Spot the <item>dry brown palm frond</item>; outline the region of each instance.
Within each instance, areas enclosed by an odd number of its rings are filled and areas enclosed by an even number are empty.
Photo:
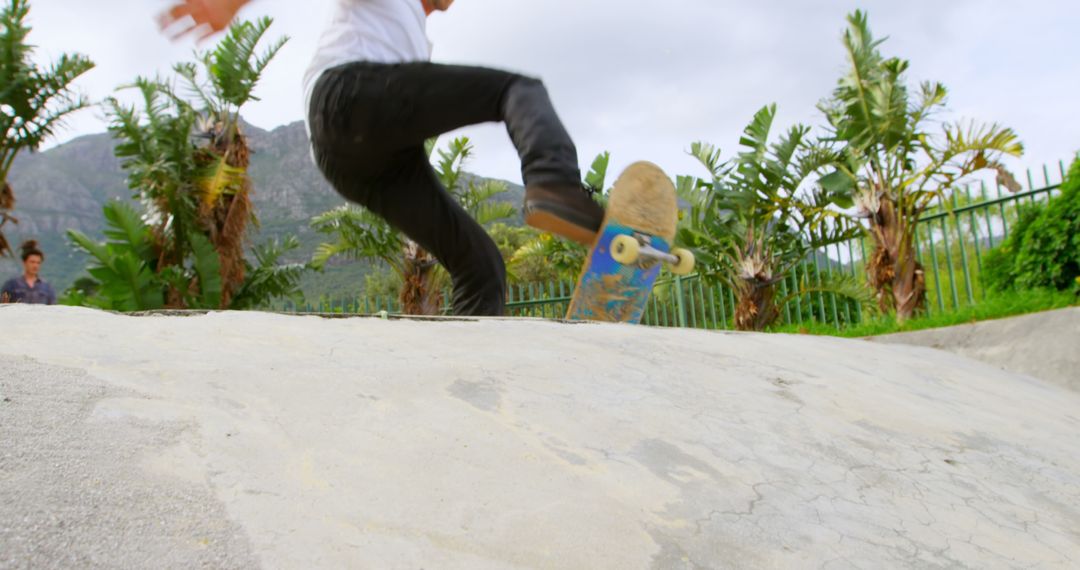
[[[247,142],[246,136],[242,134],[238,126],[226,154],[229,160],[229,164],[234,167],[241,168],[246,170],[250,165],[251,150]]]
[[[403,254],[404,261],[403,282],[399,298],[404,313],[411,315],[435,315],[439,314],[442,302],[442,293],[438,283],[437,269],[438,263],[434,256],[410,240],[406,244]]]
[[[222,308],[228,307],[233,295],[242,287],[246,274],[244,252],[247,224],[254,219],[254,207],[251,200],[252,184],[246,170],[250,163],[250,151],[245,137],[240,133],[239,128],[221,130],[206,147],[199,150],[196,158],[201,174],[195,185],[199,200],[198,224],[205,231],[219,258],[222,281]]]
[[[914,270],[905,274],[911,275],[910,279],[900,279],[891,285],[892,300],[896,309],[898,317],[901,322],[925,309],[926,295],[925,272],[921,263],[914,261]]]
[[[872,286],[879,288],[889,283],[891,283],[895,275],[895,261],[890,254],[889,250],[885,248],[878,248],[872,253],[870,261],[867,267],[869,281]]]
[[[735,320],[736,328],[741,331],[763,331],[779,317],[779,310],[775,298],[775,284],[767,282],[744,282],[737,294],[739,298],[735,313]]]
[[[3,257],[13,255],[13,251],[11,249],[10,244],[4,235],[2,231],[0,233],[0,257]],[[18,225],[18,219],[4,212],[0,212],[0,231],[8,221]]]
[[[250,218],[253,206],[247,189],[234,195],[226,197],[226,202],[215,208],[212,227],[210,228],[211,240],[219,256],[223,289],[222,306],[227,307],[231,297],[242,285],[245,277],[244,249],[247,220]]]
[[[231,196],[240,193],[248,180],[246,172],[243,168],[232,165],[227,154],[204,148],[197,151],[196,162],[199,167],[198,176],[194,183],[194,189],[197,194],[198,202],[198,216],[205,220],[212,216],[211,212],[217,208]]]
[[[1002,165],[996,162],[993,166],[996,172],[996,180],[998,184],[1008,189],[1008,191],[1015,194],[1022,191],[1023,187],[1016,179],[1014,175]]]
[[[4,182],[2,189],[0,192],[0,210],[13,210],[16,202],[13,190],[8,182]]]

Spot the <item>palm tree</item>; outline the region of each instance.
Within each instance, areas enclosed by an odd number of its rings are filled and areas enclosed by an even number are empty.
[[[201,62],[208,81],[200,81],[196,63],[177,64],[176,71],[185,81],[191,93],[196,94],[203,105],[198,110],[201,135],[208,141],[196,156],[196,166],[201,174],[195,181],[199,196],[198,223],[206,231],[220,257],[223,283],[223,304],[228,304],[231,297],[243,283],[245,275],[244,248],[248,221],[255,221],[251,198],[252,184],[247,174],[251,152],[241,126],[240,110],[247,103],[256,99],[254,90],[267,66],[289,39],[284,37],[277,40],[260,55],[256,50],[272,23],[271,18],[263,18],[255,22],[241,22],[231,27],[229,33],[213,50],[202,55]]]
[[[914,236],[921,214],[936,203],[940,203],[962,179],[982,169],[996,170],[999,182],[1016,192],[1020,187],[1001,162],[1003,156],[1020,156],[1024,149],[1013,130],[996,125],[960,122],[943,124],[939,136],[929,132],[933,115],[946,107],[947,89],[940,83],[924,82],[915,96],[910,93],[903,77],[910,64],[905,60],[884,58],[878,49],[883,42],[872,37],[865,12],[857,11],[849,17],[844,43],[851,67],[841,79],[831,98],[820,104],[832,131],[822,142],[823,150],[834,153],[835,168],[820,181],[828,191],[850,195],[858,205],[859,214],[869,222],[867,230],[876,247],[866,269],[882,310],[895,311],[897,320],[904,322],[925,304],[925,285],[922,266],[916,258]]]
[[[159,259],[157,264],[161,269],[182,264],[190,252],[195,234],[205,236],[218,256],[222,286],[219,306],[226,307],[245,282],[244,246],[249,222],[256,221],[251,200],[252,185],[247,172],[251,153],[241,128],[240,111],[246,103],[256,99],[253,92],[263,72],[288,39],[279,39],[261,54],[255,52],[273,21],[267,17],[254,22],[240,22],[231,27],[226,37],[212,50],[199,55],[199,63],[182,63],[173,67],[195,103],[182,96],[171,82],[160,79],[138,78],[132,86],[141,94],[142,110],[126,106],[113,97],[105,102],[113,120],[110,129],[119,141],[116,152],[128,174],[128,183],[147,208],[147,215],[155,229],[154,233]],[[183,290],[172,290],[167,303],[170,307],[183,304]]]
[[[363,208],[355,205],[345,205],[317,216],[312,221],[312,228],[335,237],[334,241],[320,244],[312,261],[315,267],[323,267],[334,257],[353,259],[374,259],[386,263],[402,283],[399,297],[403,313],[413,315],[438,315],[443,305],[443,291],[448,280],[445,271],[431,254],[390,226],[386,221]],[[466,136],[451,141],[447,148],[439,151],[435,169],[440,182],[478,223],[485,225],[514,216],[516,211],[512,205],[495,201],[497,196],[507,191],[505,183],[489,180],[480,182],[474,177],[465,173],[464,166],[473,153],[474,147]],[[427,150],[430,155],[434,147],[434,141],[428,141]]]
[[[709,144],[695,143],[690,152],[709,172],[710,178],[679,177],[677,187],[681,198],[690,205],[690,214],[684,216],[679,234],[684,243],[694,249],[702,279],[728,286],[736,295],[735,325],[739,330],[762,331],[776,321],[786,300],[777,300],[775,287],[790,275],[791,271],[819,249],[852,238],[858,230],[838,208],[834,208],[835,200],[819,187],[807,187],[806,182],[819,168],[822,157],[806,144],[810,129],[801,125],[794,126],[775,145],[769,142],[776,114],[775,104],[761,109],[744,132],[741,143],[745,150],[729,163],[721,161],[719,150]],[[844,295],[858,295],[859,284],[835,281],[822,285],[826,290]],[[796,295],[804,295],[819,288],[801,283]]]
[[[192,250],[192,236],[198,233],[192,180],[196,178],[195,148],[190,139],[197,123],[197,115],[189,103],[175,95],[171,86],[160,79],[139,78],[131,85],[141,95],[142,109],[122,104],[112,96],[105,101],[106,110],[111,119],[109,129],[117,143],[114,151],[127,175],[128,186],[142,203],[145,211],[144,217],[151,229],[151,243],[155,257],[153,265],[155,272],[171,267],[182,266]],[[170,308],[184,308],[185,284],[169,290],[165,304]]]
[[[10,214],[15,205],[15,194],[7,178],[16,156],[23,150],[35,150],[52,135],[65,117],[74,112],[89,106],[89,101],[83,96],[72,92],[71,85],[77,78],[95,66],[89,59],[81,55],[63,54],[48,67],[39,68],[32,60],[34,49],[27,41],[31,28],[24,23],[30,9],[28,0],[11,0],[0,13],[0,110],[0,130],[4,134],[0,140],[0,256],[11,255],[11,249],[1,229],[8,221],[18,223]]]

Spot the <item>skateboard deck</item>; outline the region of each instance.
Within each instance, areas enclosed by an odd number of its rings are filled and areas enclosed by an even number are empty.
[[[685,250],[672,249],[678,218],[678,208],[675,189],[669,177],[657,165],[646,162],[638,162],[629,166],[620,176],[612,188],[604,220],[584,265],[567,314],[567,320],[586,320],[637,324],[641,322],[650,295],[664,262],[673,264],[672,271],[678,273],[689,273],[693,266],[693,256]]]

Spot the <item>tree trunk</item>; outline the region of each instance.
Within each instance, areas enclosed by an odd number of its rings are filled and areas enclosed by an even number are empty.
[[[430,316],[439,315],[442,307],[442,294],[436,282],[436,276],[437,260],[429,253],[416,244],[410,241],[406,246],[404,253],[405,259],[402,289],[399,298],[404,314],[413,315]]]
[[[867,266],[869,282],[874,289],[882,312],[894,312],[899,323],[906,322],[925,307],[925,275],[922,266],[915,257],[913,225],[900,226],[895,204],[890,196],[881,196],[879,210],[871,215],[871,233],[876,247]]]
[[[0,180],[0,257],[4,257],[9,255],[13,255],[10,245],[3,233],[2,228],[9,221],[18,223],[17,219],[9,215],[9,211],[13,209],[15,205],[15,197],[12,189],[6,180]]]
[[[234,295],[242,286],[246,276],[246,269],[244,257],[244,248],[247,226],[252,214],[253,206],[251,199],[251,182],[245,177],[242,190],[235,195],[225,197],[219,208],[220,221],[216,233],[218,239],[215,245],[221,263],[222,291],[221,308],[228,308]]]
[[[252,218],[253,206],[251,199],[253,188],[248,172],[251,154],[246,137],[237,125],[232,128],[227,128],[222,138],[216,141],[214,152],[223,157],[229,166],[243,171],[242,179],[235,193],[223,195],[217,203],[213,205],[213,210],[208,217],[212,220],[213,226],[210,230],[211,239],[219,256],[221,266],[222,286],[221,308],[228,308],[234,293],[240,289],[245,279],[244,247],[248,222]]]
[[[761,332],[774,323],[779,316],[779,310],[775,302],[775,284],[754,280],[743,280],[737,292],[738,300],[735,312],[735,324],[737,330]]]
[[[15,198],[13,190],[7,181],[0,180],[0,200],[0,209],[5,211],[13,209],[15,206]]]
[[[897,322],[903,323],[924,310],[926,298],[925,273],[922,265],[916,260],[914,251],[909,247],[906,255],[897,265],[897,273],[892,287],[892,291],[896,309]]]

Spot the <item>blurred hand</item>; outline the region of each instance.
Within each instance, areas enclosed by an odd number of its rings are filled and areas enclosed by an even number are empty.
[[[202,41],[226,29],[232,21],[239,10],[249,0],[176,0],[173,6],[159,17],[159,23],[163,31],[173,27],[182,22],[187,25],[171,35],[174,40],[189,34],[195,34],[198,41]]]
[[[453,4],[454,0],[422,0],[423,5],[426,13],[430,15],[433,11],[446,11]]]

